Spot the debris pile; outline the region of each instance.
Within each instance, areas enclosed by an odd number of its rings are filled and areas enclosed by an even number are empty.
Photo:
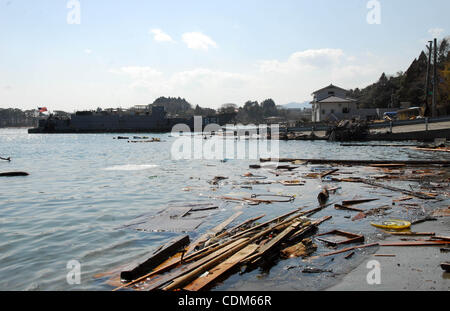
[[[369,133],[369,128],[367,123],[363,121],[356,121],[344,120],[339,122],[336,126],[326,131],[326,135],[329,141],[353,141],[364,140],[368,137]]]

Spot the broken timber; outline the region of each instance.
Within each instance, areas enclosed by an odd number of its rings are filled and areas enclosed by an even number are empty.
[[[131,281],[136,279],[140,277],[153,269],[165,261],[169,257],[175,254],[182,248],[189,244],[189,235],[184,235],[186,236],[179,237],[171,241],[165,245],[153,252],[149,258],[126,271],[122,271],[120,275],[121,279],[127,281]]]
[[[255,252],[259,245],[251,244],[246,247],[212,269],[209,272],[206,276],[198,278],[188,285],[183,288],[184,290],[191,291],[197,291],[206,289],[210,286],[220,277],[225,275],[229,271],[239,264],[247,257],[251,255]]]
[[[260,158],[260,162],[293,162],[297,161],[306,162],[310,164],[330,164],[355,165],[360,165],[383,164],[388,164],[386,163],[395,164],[418,165],[450,165],[450,160],[351,160],[329,159],[307,159],[285,158],[278,158],[280,159],[272,158]]]
[[[404,189],[397,188],[392,186],[385,185],[380,183],[378,183],[365,179],[359,179],[359,181],[368,185],[369,185],[382,188],[393,191],[400,192],[404,193],[405,194],[427,200],[430,199],[434,199],[434,197],[418,192],[411,191]]]

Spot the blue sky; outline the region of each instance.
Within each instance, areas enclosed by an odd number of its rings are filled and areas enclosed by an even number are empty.
[[[224,103],[233,102],[241,106],[246,100],[263,100],[270,97],[280,104],[310,100],[312,91],[332,83],[347,88],[363,87],[376,81],[383,71],[390,75],[405,70],[433,36],[440,38],[450,33],[450,2],[446,0],[417,1],[393,0],[378,0],[381,15],[379,24],[369,24],[366,17],[373,9],[367,8],[368,0],[335,0],[225,1],[73,0],[0,0],[0,108],[13,107],[28,109],[45,106],[52,110],[77,110],[101,107],[128,107],[138,104],[148,104],[160,96],[182,96],[193,104],[215,108]],[[72,1],[80,4],[80,24],[68,24],[68,15],[74,10],[66,5]]]

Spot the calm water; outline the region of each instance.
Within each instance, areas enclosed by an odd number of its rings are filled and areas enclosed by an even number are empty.
[[[258,163],[254,160],[230,160],[224,163],[217,160],[172,160],[170,152],[174,138],[167,135],[150,135],[159,138],[164,142],[135,144],[113,139],[113,134],[86,135],[28,135],[26,129],[0,129],[0,156],[12,156],[13,162],[0,161],[0,172],[13,171],[27,171],[31,176],[0,179],[0,290],[111,290],[105,279],[94,279],[94,275],[111,269],[138,258],[177,235],[176,233],[148,233],[116,228],[142,214],[158,212],[170,203],[187,203],[201,200],[223,203],[208,196],[231,195],[237,196],[246,193],[263,193],[296,194],[295,202],[243,207],[235,203],[222,204],[220,209],[213,212],[196,232],[190,232],[191,239],[224,220],[239,209],[245,213],[235,222],[240,222],[249,217],[264,214],[269,218],[301,206],[316,207],[316,196],[321,184],[310,179],[305,187],[284,187],[280,185],[257,185],[252,190],[241,188],[236,184],[243,181],[240,175],[248,171],[248,165]],[[327,276],[316,277],[304,276],[295,269],[285,269],[290,265],[303,265],[300,259],[280,261],[269,269],[234,275],[215,289],[234,289],[302,289],[321,288],[334,279]],[[423,158],[422,154],[408,149],[390,148],[342,147],[335,142],[280,142],[281,157],[396,159]],[[375,230],[363,221],[349,224],[346,213],[329,209],[314,216],[333,215],[333,220],[321,226],[321,230],[339,228],[366,234],[376,239]],[[69,285],[66,280],[67,263],[73,259],[81,262],[81,285]],[[218,175],[230,177],[227,184],[214,191],[210,189],[209,180]],[[338,199],[351,198],[355,195],[353,185],[344,185]],[[270,180],[278,178],[266,170],[253,173],[267,176]],[[334,272],[341,273],[350,267],[335,265]],[[443,158],[447,156],[429,153],[428,158]],[[318,261],[315,265],[326,265],[330,263]],[[357,264],[360,259],[356,258],[352,264]],[[191,187],[191,191],[184,191],[186,187]],[[375,195],[368,192],[359,195]]]

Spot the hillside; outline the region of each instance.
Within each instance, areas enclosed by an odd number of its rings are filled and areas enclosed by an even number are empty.
[[[358,100],[362,108],[385,108],[389,107],[398,108],[402,102],[408,102],[413,106],[419,106],[421,107],[425,105],[425,89],[428,57],[423,50],[417,59],[416,58],[405,72],[399,72],[393,76],[387,76],[384,72],[377,82],[362,89],[358,89],[350,90],[349,96]],[[450,65],[450,51],[448,39],[443,39],[438,46],[438,80],[437,107],[439,115],[446,115],[450,114],[450,79],[448,74]],[[431,95],[429,104],[431,106]]]

